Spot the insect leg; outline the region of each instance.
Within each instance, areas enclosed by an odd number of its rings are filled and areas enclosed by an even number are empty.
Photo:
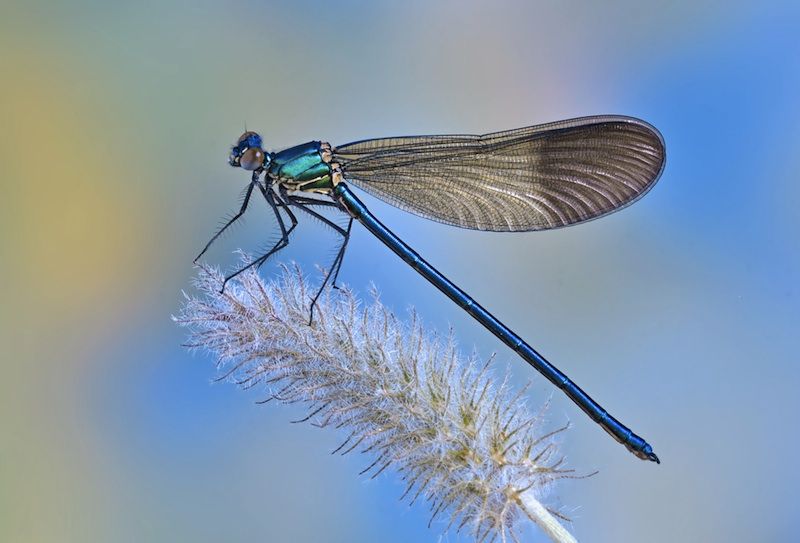
[[[341,267],[343,260],[344,252],[349,241],[353,219],[351,217],[345,230],[345,234],[343,244],[341,248],[341,257],[338,258],[338,265],[330,269],[335,270],[333,273],[332,287],[338,289],[336,283]],[[287,200],[291,199],[292,203],[297,204],[313,205],[333,207],[340,207],[339,203],[298,196],[292,196],[284,195]]]
[[[192,263],[197,264],[198,261],[209,248],[216,239],[231,225],[243,215],[247,208],[254,186],[258,183],[255,178],[248,187],[241,207],[238,213],[231,218],[227,223],[218,230],[208,242],[200,253],[199,253]]]
[[[313,315],[315,306],[329,280],[332,275],[334,276],[334,282],[340,268],[346,246],[349,239],[352,223],[351,219],[346,230],[310,208],[310,206],[317,205],[331,207],[339,207],[335,202],[329,202],[297,196],[287,195],[287,201],[291,204],[321,221],[330,227],[344,239],[339,249],[336,257],[329,271],[327,272],[320,288],[312,300],[310,307],[310,313],[309,326],[313,321]]]
[[[289,236],[298,224],[296,217],[287,204],[269,189],[265,188],[259,184],[259,189],[271,207],[276,218],[281,231],[281,239],[267,252],[240,269],[225,277],[220,293],[223,292],[226,284],[229,280],[237,276],[246,270],[254,266],[257,268],[261,266],[274,254],[286,247],[289,243]],[[278,207],[282,207],[287,214],[292,224],[288,229]]]
[[[350,237],[351,229],[353,221],[353,217],[350,217],[346,230],[346,234],[341,247],[338,261],[338,265],[334,274],[333,273],[332,288],[338,289],[336,283],[341,267],[343,261],[344,253],[348,244]]]

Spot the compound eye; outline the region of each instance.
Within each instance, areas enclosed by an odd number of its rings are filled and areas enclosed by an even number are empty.
[[[242,155],[240,159],[240,166],[246,170],[253,171],[261,167],[264,162],[264,152],[259,148],[250,147]]]
[[[258,137],[257,133],[250,131],[248,131],[243,133],[240,137],[237,142],[237,144],[240,144],[246,141],[250,138],[254,136]]]

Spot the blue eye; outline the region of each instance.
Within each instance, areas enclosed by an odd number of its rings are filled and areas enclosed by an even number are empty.
[[[240,153],[244,151],[246,148],[250,148],[254,147],[259,148],[262,146],[262,139],[256,132],[249,131],[242,134],[237,142],[237,147]]]
[[[262,145],[262,141],[261,137],[257,134],[252,134],[247,140],[247,147],[250,148],[260,148]]]

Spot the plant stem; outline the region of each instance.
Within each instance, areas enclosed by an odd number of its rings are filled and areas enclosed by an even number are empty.
[[[551,513],[534,497],[532,492],[528,491],[517,496],[516,500],[518,504],[528,517],[540,527],[551,540],[557,543],[577,543],[576,538],[563,527],[552,513]]]

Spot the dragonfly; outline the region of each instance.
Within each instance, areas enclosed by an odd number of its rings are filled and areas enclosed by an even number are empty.
[[[275,152],[265,151],[260,134],[247,130],[232,148],[227,162],[252,174],[239,211],[216,232],[196,258],[196,264],[218,237],[245,213],[254,193],[261,195],[271,208],[280,229],[280,239],[268,250],[225,278],[222,285],[249,268],[262,266],[271,256],[288,246],[290,235],[298,225],[297,216],[313,216],[328,226],[341,238],[336,256],[310,306],[311,324],[314,306],[330,279],[335,287],[355,219],[398,256],[566,394],[587,415],[639,459],[661,463],[650,444],[612,416],[560,370],[429,263],[374,216],[351,188],[349,184],[396,207],[430,220],[467,229],[500,232],[521,232],[555,229],[599,218],[632,204],[650,190],[661,175],[665,162],[665,143],[658,130],[644,121],[626,116],[610,115],[578,118],[482,135],[440,135],[406,136],[361,140],[337,146],[316,140]],[[350,216],[345,228],[320,212],[333,207]]]

